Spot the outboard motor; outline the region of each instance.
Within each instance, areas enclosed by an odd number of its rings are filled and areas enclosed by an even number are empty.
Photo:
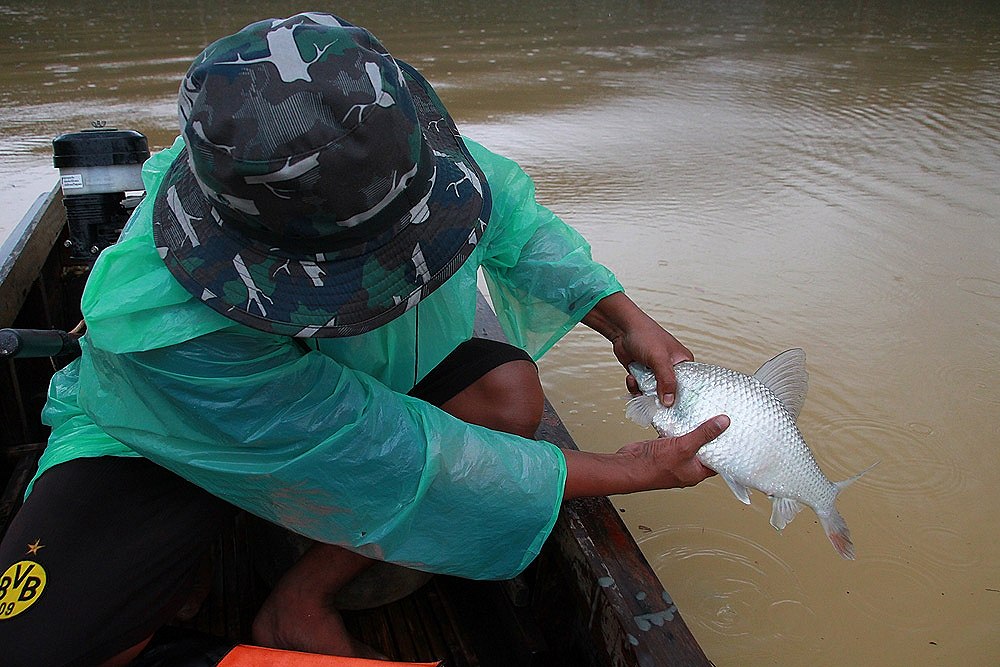
[[[84,275],[103,249],[116,243],[132,211],[145,194],[141,174],[142,163],[150,156],[147,138],[139,132],[106,128],[101,121],[94,123],[94,129],[61,135],[53,140],[54,165],[59,169],[63,200],[67,215],[69,263],[77,265],[80,275]],[[0,329],[0,359],[11,358],[74,356],[80,354],[79,333],[45,329]]]
[[[126,196],[144,190],[141,175],[142,164],[150,155],[147,138],[137,131],[105,128],[103,122],[95,122],[93,129],[61,135],[53,140],[54,166],[59,169],[63,201],[67,213],[69,237],[65,245],[70,249],[70,260],[92,263],[103,249],[115,243],[131,212],[142,196]]]

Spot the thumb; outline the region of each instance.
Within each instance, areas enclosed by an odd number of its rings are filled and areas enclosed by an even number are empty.
[[[679,438],[679,444],[693,455],[703,446],[720,436],[729,426],[731,422],[728,416],[723,414],[712,418],[702,423],[692,431]]]

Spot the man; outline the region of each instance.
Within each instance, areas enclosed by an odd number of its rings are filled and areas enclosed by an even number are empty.
[[[461,137],[443,104],[418,72],[392,57],[371,34],[328,14],[304,14],[251,25],[209,46],[193,63],[179,89],[181,139],[144,165],[147,196],[117,243],[97,260],[81,303],[88,328],[81,359],[54,377],[44,418],[54,428],[36,480],[0,551],[3,568],[23,558],[26,543],[48,582],[31,607],[0,621],[6,664],[33,664],[42,653],[53,663],[126,664],[183,603],[198,559],[222,522],[239,507],[317,541],[277,585],[254,622],[254,640],[261,645],[347,655],[365,653],[347,634],[328,598],[375,560],[474,578],[511,578],[531,562],[549,533],[563,498],[694,485],[711,474],[693,455],[729,423],[721,416],[683,438],[632,443],[609,455],[560,450],[548,443],[530,441],[541,415],[542,393],[533,361],[580,320],[605,335],[622,364],[638,360],[655,370],[665,403],[673,401],[673,365],[692,354],[634,305],[577,234],[534,200],[532,182],[516,165]],[[480,266],[503,327],[514,345],[471,340]]]

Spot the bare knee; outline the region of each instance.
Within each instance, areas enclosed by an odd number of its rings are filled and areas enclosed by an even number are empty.
[[[532,439],[540,423],[544,405],[544,396],[535,365],[529,361],[518,360],[503,364],[491,370],[474,383],[442,405],[444,410],[467,422]]]

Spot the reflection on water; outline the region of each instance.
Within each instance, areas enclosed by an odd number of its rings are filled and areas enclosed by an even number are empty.
[[[535,176],[541,198],[591,239],[596,256],[614,268],[632,296],[704,360],[750,372],[779,351],[797,345],[807,350],[811,389],[799,423],[827,476],[840,480],[878,460],[880,465],[844,493],[839,504],[857,545],[858,561],[840,563],[814,518],[803,513],[779,535],[768,525],[769,503],[759,494],[744,508],[716,478],[692,489],[614,499],[709,656],[719,665],[882,663],[988,664],[1000,661],[1000,547],[992,536],[1000,514],[1000,490],[996,487],[1000,354],[1000,20],[988,4],[836,0],[821,4],[786,1],[564,2],[550,3],[340,3],[338,12],[374,30],[392,51],[427,73],[468,134],[516,158]],[[158,148],[175,135],[174,95],[187,61],[211,40],[258,18],[289,14],[286,2],[250,2],[222,10],[184,0],[159,6],[119,1],[81,8],[56,2],[0,3],[0,98],[7,113],[0,131],[2,230],[52,181],[50,139],[99,119],[144,132]],[[608,451],[651,434],[624,420],[623,372],[597,335],[577,330],[542,361],[547,390],[583,448]]]

